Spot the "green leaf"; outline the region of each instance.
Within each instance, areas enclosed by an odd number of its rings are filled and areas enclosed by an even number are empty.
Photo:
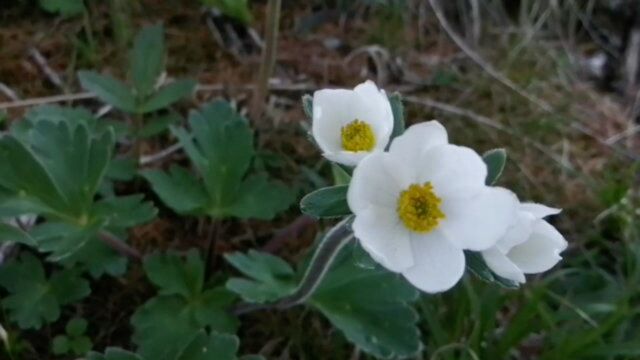
[[[136,354],[119,348],[109,347],[111,348],[107,348],[105,354],[103,355],[96,352],[90,352],[87,356],[87,360],[143,360],[143,358]]]
[[[350,258],[348,251],[344,250],[308,303],[323,313],[336,328],[340,329],[347,339],[355,344],[364,351],[380,358],[403,358],[415,356],[422,348],[420,332],[417,326],[418,316],[409,303],[417,300],[418,292],[398,275],[389,272],[381,268],[373,269],[364,269],[357,266]]]
[[[114,145],[114,135],[112,131],[94,135],[90,133],[87,126],[79,125],[74,127],[64,122],[56,124],[48,121],[41,121],[35,125],[31,146],[39,160],[51,175],[61,192],[69,203],[73,215],[80,216],[86,213],[90,206],[108,165]]]
[[[104,226],[123,229],[143,224],[153,220],[157,214],[157,210],[151,202],[145,201],[143,195],[139,194],[119,197],[114,197],[101,200],[95,203],[92,210],[92,216],[96,219],[100,219]]]
[[[87,354],[93,346],[93,344],[90,338],[86,336],[81,336],[71,340],[70,344],[71,350],[72,348],[73,353],[79,356]]]
[[[302,97],[302,100],[303,110],[305,114],[309,119],[313,119],[313,98],[312,96],[307,94]]]
[[[11,294],[2,300],[3,307],[9,312],[9,318],[18,324],[20,328],[25,329],[31,328],[38,329],[45,323],[57,320],[60,315],[60,307],[83,298],[91,292],[87,281],[78,276],[77,272],[70,270],[66,270],[54,272],[49,279],[46,278],[44,270],[39,261],[31,255],[25,253],[18,261],[14,261],[0,268],[0,284]]]
[[[176,253],[162,254],[154,254],[147,257],[144,261],[144,268],[148,277],[159,289],[159,293],[163,295],[181,295],[187,298],[201,294],[204,283],[204,263],[196,250],[192,250],[187,255],[184,261]]]
[[[487,282],[496,284],[502,287],[512,289],[518,288],[520,286],[517,282],[501,277],[496,274],[494,274],[486,264],[480,253],[476,252],[469,251],[465,251],[466,267],[475,275],[479,278]]]
[[[68,337],[63,335],[58,335],[53,339],[52,344],[52,350],[53,354],[58,355],[62,355],[68,353],[70,349],[70,346]]]
[[[180,140],[189,156],[200,172],[204,180],[205,186],[212,200],[211,207],[212,212],[223,212],[237,197],[240,185],[254,155],[253,134],[246,121],[226,102],[218,101],[204,107],[201,112],[192,112],[189,120],[195,142]],[[199,150],[195,157],[190,150],[195,148]]]
[[[251,218],[267,220],[271,220],[278,213],[288,208],[294,200],[294,196],[291,190],[285,185],[279,182],[271,181],[264,175],[253,175],[244,180],[239,190],[239,197],[225,212],[233,216],[240,218]]]
[[[52,13],[58,13],[64,17],[71,17],[82,14],[85,10],[83,0],[39,0],[40,7],[46,11]]]
[[[29,246],[36,246],[35,240],[28,234],[22,230],[18,228],[5,223],[0,223],[0,243],[7,242],[11,242],[20,243]]]
[[[505,149],[496,149],[490,150],[483,154],[483,160],[487,166],[488,171],[487,176],[485,183],[488,185],[493,185],[501,176],[505,166],[506,162],[507,155]]]
[[[137,169],[137,161],[129,157],[116,157],[111,160],[105,176],[110,179],[118,181],[130,181],[135,177]]]
[[[209,6],[214,6],[218,8],[223,14],[232,18],[244,24],[249,24],[252,20],[252,15],[249,8],[248,4],[248,0],[202,0],[203,4]]]
[[[335,163],[331,163],[332,174],[333,176],[334,181],[334,185],[347,185],[349,184],[351,179],[351,175],[341,166]]]
[[[204,107],[200,112],[192,112],[189,120],[192,134],[181,128],[172,128],[172,132],[178,139],[200,176],[203,185],[187,171],[177,167],[171,168],[169,172],[147,171],[141,173],[152,185],[155,192],[166,204],[177,212],[196,215],[207,215],[217,219],[231,216],[243,218],[271,219],[279,212],[287,208],[293,199],[293,192],[284,185],[270,180],[264,175],[247,175],[252,160],[255,154],[253,143],[253,134],[245,119],[241,116],[226,102],[218,101]]]
[[[316,190],[306,195],[300,202],[300,209],[305,214],[319,218],[328,218],[345,216],[351,214],[351,212],[346,199],[348,189],[348,185],[337,185]]]
[[[130,54],[130,75],[136,90],[138,96],[142,98],[150,94],[153,90],[157,80],[164,68],[164,58],[165,54],[164,37],[164,30],[161,24],[143,28],[135,37],[133,48]]]
[[[173,124],[179,123],[184,119],[180,114],[176,112],[170,111],[168,113],[154,117],[149,118],[151,119],[146,120],[146,124],[142,127],[138,133],[139,138],[149,138],[157,135],[165,131]]]
[[[225,312],[224,308],[232,303],[232,298],[222,290],[216,289],[206,291],[200,296],[188,302],[179,296],[159,296],[152,299],[139,308],[133,316],[131,321],[134,328],[133,340],[138,346],[138,352],[143,358],[161,360],[173,360],[190,340],[194,338],[198,332],[207,326],[215,331],[226,332],[233,332],[237,327],[237,321]]]
[[[165,108],[183,98],[191,96],[195,89],[197,82],[191,79],[181,79],[166,85],[161,88],[142,103],[139,109],[139,113],[146,113],[151,112]]]
[[[123,275],[126,271],[127,267],[128,259],[115,251],[110,247],[100,240],[96,238],[92,238],[88,241],[76,251],[61,261],[64,266],[79,266],[82,270],[86,271],[94,278],[100,278],[102,275],[107,274],[115,277]]]
[[[236,354],[239,346],[239,341],[237,337],[232,335],[213,333],[209,335],[204,330],[200,330],[193,339],[182,351],[176,360],[237,360]]]
[[[138,351],[144,358],[173,360],[187,343],[204,327],[219,332],[234,332],[238,325],[236,319],[227,312],[227,308],[233,303],[235,297],[224,288],[203,289],[204,279],[204,263],[195,249],[188,254],[186,260],[182,261],[177,254],[152,255],[145,259],[144,265],[145,271],[152,282],[159,287],[160,295],[150,300],[137,310],[131,320],[134,327],[133,341],[138,345]]]
[[[72,318],[67,324],[65,328],[66,333],[70,336],[73,337],[78,337],[84,334],[86,331],[88,325],[87,321],[83,318]]]
[[[392,130],[391,140],[400,135],[404,132],[405,128],[404,107],[402,102],[402,98],[400,94],[396,92],[388,97],[391,107],[393,115],[394,121],[393,132]]]
[[[239,295],[246,301],[256,303],[264,303],[273,301],[283,297],[295,290],[296,284],[293,280],[294,272],[292,268],[283,260],[275,256],[266,253],[262,253],[251,249],[246,255],[239,252],[225,255],[225,259],[240,272],[251,279],[239,278],[232,278],[227,281],[226,288]]]
[[[151,185],[154,191],[163,202],[179,214],[188,214],[204,212],[207,205],[208,194],[202,185],[195,176],[185,169],[176,165],[172,165],[168,172],[164,172],[157,170],[145,170],[141,174]]]
[[[79,71],[78,74],[79,81],[84,89],[93,93],[99,98],[106,103],[126,112],[135,113],[136,109],[135,97],[131,90],[123,83],[113,77],[102,75],[92,71]]]
[[[12,136],[3,136],[0,141],[0,188],[6,189],[0,198],[0,208],[3,216],[14,216],[29,213],[39,213],[58,210],[63,212],[67,210],[68,205],[66,200],[48,172],[28,148]]]

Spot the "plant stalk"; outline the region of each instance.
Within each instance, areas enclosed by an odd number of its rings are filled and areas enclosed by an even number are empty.
[[[269,0],[268,3],[266,31],[265,46],[262,53],[262,59],[259,70],[259,75],[256,90],[253,95],[251,110],[253,120],[259,118],[263,111],[265,98],[268,90],[269,80],[273,72],[275,66],[277,53],[277,46],[281,8],[281,0]]]
[[[310,264],[305,273],[297,289],[290,295],[272,304],[241,304],[234,310],[234,314],[239,315],[261,310],[271,309],[275,308],[281,310],[287,309],[305,302],[310,298],[321,283],[340,251],[353,237],[350,225],[354,216],[349,216],[332,228],[326,235],[316,250]]]

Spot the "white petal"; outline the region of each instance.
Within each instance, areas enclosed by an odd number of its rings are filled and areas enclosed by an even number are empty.
[[[527,241],[511,249],[507,254],[511,261],[515,264],[525,273],[537,273],[545,271],[553,267],[561,258],[560,253],[567,247],[567,243],[563,236],[552,226],[544,220],[537,222],[531,235]]]
[[[523,272],[503,253],[495,246],[481,253],[484,260],[487,265],[493,272],[502,277],[508,279],[521,283],[525,283],[526,279]]]
[[[521,211],[525,211],[531,213],[535,218],[540,219],[548,216],[553,215],[559,214],[562,210],[557,208],[552,208],[542,204],[534,203],[521,203],[520,208]]]
[[[406,129],[404,133],[394,139],[390,147],[389,152],[395,157],[411,164],[415,163],[421,154],[430,148],[448,143],[448,136],[445,128],[437,121],[434,120],[413,125]]]
[[[523,211],[518,211],[514,220],[514,224],[509,227],[504,237],[498,241],[497,246],[503,253],[507,253],[511,248],[524,242],[529,238],[533,230],[534,224],[538,221],[531,213]]]
[[[432,293],[441,292],[449,289],[455,285],[463,275],[465,267],[465,259],[463,251],[451,243],[442,232],[435,230],[425,235],[412,233],[411,240],[415,265],[407,270],[403,271],[405,278],[416,287],[428,293]]]
[[[312,134],[318,145],[324,153],[333,153],[342,150],[341,137],[341,129],[345,122],[352,121],[353,117],[352,105],[354,102],[355,96],[353,91],[342,89],[324,89],[315,92],[313,98],[313,111]]]
[[[430,148],[420,156],[417,164],[418,170],[418,182],[423,183],[429,181],[433,184],[437,195],[442,198],[445,197],[467,197],[475,195],[485,187],[485,181],[487,174],[487,169],[486,165],[480,156],[473,150],[469,148],[455,145],[446,144]]]
[[[347,195],[347,201],[352,212],[356,214],[372,205],[380,206],[395,210],[400,192],[404,190],[406,181],[403,181],[397,177],[401,172],[396,170],[403,165],[392,161],[387,153],[379,152],[375,152],[364,158],[354,170]]]
[[[413,256],[411,246],[409,239],[410,234],[401,223],[394,210],[372,206],[356,215],[353,225],[354,234],[364,249],[375,259],[388,269],[394,272],[399,272],[412,266],[413,264]]]
[[[497,187],[484,187],[479,194],[471,198],[461,199],[453,199],[443,198],[442,209],[446,217],[440,227],[450,240],[460,248],[478,251],[487,249],[495,245],[497,241],[505,235],[508,228],[513,223],[518,203],[517,198],[512,192],[506,189]]]
[[[376,139],[375,149],[384,150],[388,144],[394,125],[393,115],[390,103],[384,91],[378,89],[372,81],[367,81],[357,86],[354,90],[355,96],[354,101],[351,105],[354,115],[354,120],[356,118],[367,123],[372,127]]]
[[[370,154],[369,152],[352,152],[340,150],[335,152],[326,152],[322,155],[329,160],[338,163],[349,166],[353,166],[357,165],[360,161]]]

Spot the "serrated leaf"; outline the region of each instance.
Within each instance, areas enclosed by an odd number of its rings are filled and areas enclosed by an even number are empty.
[[[490,269],[486,264],[480,253],[476,252],[469,251],[465,251],[466,267],[475,275],[481,279],[487,282],[495,284],[505,288],[514,289],[519,287],[519,284],[516,282],[499,276],[493,273]]]
[[[215,331],[226,332],[234,332],[237,326],[237,321],[225,312],[224,306],[229,306],[233,299],[220,290],[207,290],[201,296],[188,302],[179,296],[159,296],[152,299],[139,308],[133,316],[131,321],[134,328],[133,340],[138,346],[138,353],[146,359],[169,360],[175,359],[182,349],[198,332],[207,326]]]
[[[244,180],[239,190],[239,196],[235,201],[225,212],[233,216],[241,218],[251,218],[267,220],[271,220],[278,213],[288,208],[294,200],[294,195],[292,191],[282,183],[269,180],[266,175],[252,175]]]
[[[69,205],[71,215],[79,216],[86,214],[93,201],[93,198],[106,171],[114,145],[114,133],[110,131],[94,135],[90,133],[87,126],[80,124],[74,127],[65,122],[56,123],[41,121],[36,124],[33,130],[31,145],[34,153],[49,173]]]
[[[191,79],[181,79],[168,84],[164,86],[154,93],[147,99],[145,100],[139,108],[139,112],[146,113],[156,111],[165,108],[183,98],[191,96],[195,89],[197,82]]]
[[[27,233],[20,229],[14,226],[4,223],[0,222],[0,243],[7,242],[11,242],[20,243],[29,246],[35,246],[36,244],[35,240]]]
[[[78,74],[79,81],[84,89],[93,93],[100,99],[106,103],[126,112],[132,113],[136,112],[136,106],[135,97],[130,88],[120,81],[110,76],[102,75],[92,71],[79,71]]]
[[[66,333],[71,336],[74,337],[78,337],[84,334],[86,331],[88,324],[85,318],[72,318],[67,324],[65,328]]]
[[[152,220],[157,215],[157,210],[152,203],[144,200],[144,196],[140,194],[118,197],[106,198],[95,203],[92,210],[92,214],[93,218],[101,220],[105,227],[123,228],[127,228],[143,224]]]
[[[144,268],[148,277],[159,289],[159,293],[163,295],[180,295],[186,298],[200,294],[202,291],[204,283],[204,263],[196,250],[192,250],[187,255],[185,260],[175,253],[161,254],[153,254],[147,257],[144,261]]]
[[[352,214],[346,199],[348,189],[348,185],[338,185],[319,189],[308,194],[300,201],[300,210],[305,214],[319,218],[329,218],[346,216]]]
[[[19,328],[26,329],[31,328],[38,329],[45,323],[57,320],[60,315],[60,307],[83,298],[91,292],[87,281],[78,276],[77,272],[70,270],[66,270],[54,272],[49,279],[46,278],[44,270],[39,261],[31,255],[25,253],[18,261],[14,261],[0,268],[0,284],[11,294],[2,300],[3,307],[9,312],[9,318],[18,324]]]
[[[226,102],[217,101],[204,107],[198,112],[192,112],[190,119],[191,133],[181,128],[172,128],[172,133],[176,136],[202,179],[203,186],[198,186],[197,180],[187,172],[178,168],[171,169],[169,174],[153,171],[143,172],[143,176],[152,183],[154,190],[164,202],[178,212],[210,216],[214,218],[222,218],[232,216],[244,218],[270,219],[278,212],[287,208],[293,199],[293,193],[282,184],[269,180],[263,175],[246,176],[255,153],[253,145],[253,135],[246,120],[241,116]],[[186,189],[190,189],[186,196],[182,194]]]
[[[64,17],[70,17],[75,16],[81,14],[85,11],[83,0],[39,0],[40,7],[49,12],[54,13],[58,13]]]
[[[393,132],[392,130],[391,139],[392,139],[400,135],[404,132],[405,128],[404,107],[402,102],[402,98],[400,94],[396,92],[388,97],[391,107],[393,115],[394,121]]]
[[[505,166],[506,162],[507,155],[505,149],[494,149],[486,152],[482,155],[483,160],[487,166],[487,177],[485,181],[486,185],[491,185],[495,184],[502,174]]]
[[[193,339],[182,351],[176,360],[237,360],[236,354],[239,346],[239,341],[237,337],[229,334],[221,334],[213,333],[208,335],[206,331],[202,330],[197,333]]]
[[[161,24],[160,25],[148,26],[139,31],[134,40],[134,44],[130,54],[130,75],[137,93],[139,97],[144,97],[151,93],[157,80],[164,68],[164,58],[165,54],[164,37],[164,30]]]
[[[251,279],[239,278],[232,278],[227,281],[226,288],[241,296],[245,301],[257,303],[264,303],[276,300],[289,294],[295,290],[296,284],[293,280],[294,272],[292,268],[283,260],[275,256],[266,253],[262,253],[251,249],[246,255],[241,253],[226,254],[225,259],[239,271]]]
[[[418,316],[409,304],[417,299],[419,293],[398,275],[381,268],[373,269],[364,269],[357,266],[344,250],[317,290],[308,302],[326,316],[336,328],[340,329],[347,339],[366,352],[380,358],[404,358],[414,356],[422,349],[420,332],[417,326]]]
[[[111,347],[107,348],[104,355],[96,352],[90,352],[87,356],[87,360],[145,360],[137,354],[118,348]]]
[[[173,164],[167,173],[157,170],[145,170],[141,174],[151,185],[154,191],[163,202],[179,214],[187,214],[203,212],[207,205],[208,194],[196,177],[184,168]]]

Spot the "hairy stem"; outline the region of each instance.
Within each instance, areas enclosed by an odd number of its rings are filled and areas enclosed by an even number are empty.
[[[310,263],[297,289],[290,295],[273,304],[242,304],[235,309],[234,314],[239,315],[249,313],[254,311],[275,308],[280,310],[289,308],[303,303],[310,298],[321,283],[339,252],[353,237],[350,225],[352,221],[353,217],[349,216],[332,228],[323,239],[316,250]]]

